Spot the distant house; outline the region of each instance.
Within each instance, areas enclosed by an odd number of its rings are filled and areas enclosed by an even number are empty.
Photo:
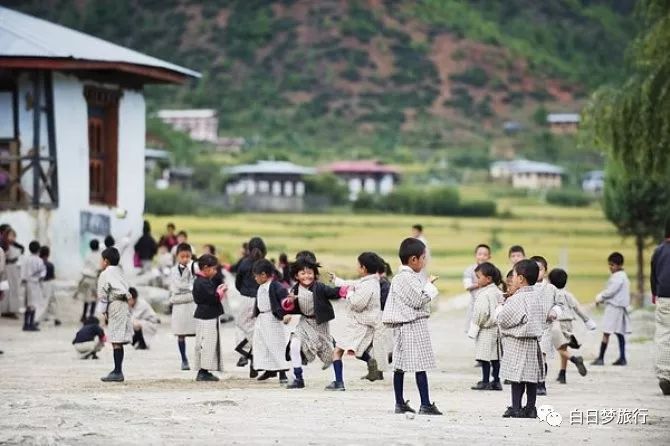
[[[386,195],[391,192],[400,179],[400,173],[396,168],[386,165],[381,164],[375,160],[364,160],[360,161],[344,161],[336,162],[321,168],[321,171],[332,173],[348,185],[349,193],[349,199],[354,202],[362,191],[370,194],[375,194]]]
[[[582,189],[586,192],[594,194],[600,194],[604,190],[604,186],[605,176],[604,171],[600,170],[594,170],[586,173],[583,179],[582,184]]]
[[[178,130],[188,133],[193,140],[217,143],[218,137],[218,117],[216,111],[212,109],[192,109],[170,110],[165,109],[158,111],[157,115],[159,119]]]
[[[576,113],[551,113],[547,115],[547,123],[551,132],[555,134],[573,134],[577,132],[580,120],[580,115]]]
[[[5,8],[0,8],[0,221],[16,228],[21,243],[37,240],[51,247],[53,261],[60,278],[76,278],[80,272],[84,254],[92,237],[102,240],[105,236],[138,238],[141,234],[145,193],[145,104],[143,89],[146,84],[180,84],[200,75],[193,71],[62,26]],[[122,262],[130,268],[132,264],[132,250],[126,250]]]
[[[170,154],[167,150],[151,148],[146,147],[145,150],[145,170],[147,173],[155,171],[157,169],[166,169],[170,167],[171,163],[171,158]]]
[[[511,184],[513,188],[536,189],[560,188],[562,184],[563,168],[548,163],[525,160],[501,161],[493,163],[490,167],[490,175],[492,179]]]
[[[226,196],[231,197],[237,197],[238,203],[243,209],[251,211],[302,211],[304,207],[305,184],[304,178],[316,173],[315,169],[301,166],[285,161],[259,161],[254,164],[240,165],[224,169],[223,173],[229,177],[226,187]]]

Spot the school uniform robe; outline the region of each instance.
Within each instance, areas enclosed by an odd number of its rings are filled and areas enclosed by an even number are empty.
[[[169,301],[172,305],[171,326],[171,330],[175,336],[195,336],[196,332],[196,322],[193,316],[196,308],[192,292],[193,285],[194,281],[193,262],[189,262],[186,266],[176,265],[172,268],[170,279],[170,296]]]
[[[540,343],[542,352],[549,358],[553,358],[555,349],[559,347],[553,344],[553,333],[560,332],[560,324],[555,320],[549,320],[550,314],[555,314],[559,318],[565,305],[558,293],[558,289],[547,281],[537,283],[534,287],[538,292],[545,314],[545,321],[543,325],[543,334]]]
[[[380,287],[378,274],[372,274],[355,281],[346,281],[339,278],[335,279],[334,284],[339,287],[348,286],[345,307],[346,324],[345,335],[337,346],[348,352],[353,352],[358,358],[362,355],[372,346],[375,333],[380,327],[381,321]]]
[[[220,336],[220,327],[219,318],[223,313],[223,308],[216,292],[216,286],[212,280],[200,276],[196,276],[193,286],[193,299],[196,304],[196,308],[193,316],[196,322],[195,326],[196,330],[195,344],[194,367],[196,370],[203,369],[210,371],[223,371],[223,357]]]
[[[474,304],[472,323],[476,326],[478,331],[475,340],[475,359],[484,361],[499,360],[499,337],[497,323],[495,317],[495,311],[497,307],[502,301],[502,291],[494,284],[491,284],[479,290]]]
[[[571,336],[574,336],[573,331],[573,322],[578,316],[585,324],[589,319],[588,315],[586,315],[574,295],[565,289],[558,290],[560,300],[566,302],[562,313],[558,320],[560,328],[559,333],[554,332],[552,337],[554,345],[567,345],[570,341]]]
[[[630,304],[630,283],[627,275],[625,271],[621,270],[616,272],[611,275],[604,290],[600,294],[605,305],[605,310],[602,322],[602,329],[604,333],[610,333],[627,334],[631,333],[631,323],[629,314],[627,308]]]
[[[514,382],[524,382],[537,383],[544,380],[544,363],[540,346],[540,341],[546,319],[546,314],[537,290],[530,286],[521,288],[513,295],[507,298],[504,303],[496,311],[496,319],[502,338],[503,354],[501,364],[500,376],[504,379]]]
[[[107,314],[108,324],[108,334],[107,338],[111,343],[124,344],[131,343],[134,332],[132,322],[131,311],[127,301],[129,294],[129,287],[127,282],[120,267],[110,265],[101,273],[98,279],[98,287],[97,292],[99,300],[99,311],[103,314]]]
[[[254,259],[247,257],[239,262],[235,280],[235,284],[236,288],[240,294],[240,302],[235,319],[236,331],[236,344],[238,345],[246,340],[250,344],[252,344],[255,324],[255,319],[254,315],[256,303],[255,299],[257,293],[258,285],[255,281],[252,270]]]
[[[26,258],[22,267],[22,279],[25,286],[25,304],[26,308],[30,307],[34,309],[41,308],[44,304],[44,298],[42,290],[41,282],[46,276],[46,266],[41,258],[37,254],[32,254]]]
[[[81,298],[85,302],[91,303],[97,301],[97,283],[100,272],[102,259],[100,251],[91,251],[85,256],[82,272],[82,276],[78,285],[77,292],[77,297]]]
[[[473,319],[473,314],[476,297],[479,290],[475,289],[470,290],[471,287],[477,284],[477,277],[475,273],[475,270],[478,265],[476,264],[472,264],[464,271],[462,279],[463,286],[465,290],[469,292],[470,297],[466,313],[465,324],[465,331],[468,332]]]
[[[255,324],[253,340],[253,365],[256,370],[277,371],[289,370],[289,363],[286,359],[287,336],[283,322],[284,312],[280,303],[287,295],[287,290],[275,281],[269,281],[259,287],[257,293],[255,315]]]
[[[22,290],[22,281],[20,259],[22,253],[21,249],[10,243],[5,254],[5,275],[8,282],[9,289],[5,293],[5,297],[0,303],[0,312],[5,313],[18,313],[23,304],[21,300]]]
[[[430,314],[430,303],[438,294],[437,288],[429,281],[423,272],[417,273],[407,266],[403,265],[392,279],[390,291],[382,317],[382,322],[393,328],[394,343],[393,358],[393,369],[409,372],[425,371],[436,368],[436,362],[427,321]]]
[[[137,322],[141,326],[142,334],[147,345],[149,345],[151,340],[157,332],[160,321],[156,313],[149,303],[144,299],[138,297],[134,306],[131,311],[133,322]]]

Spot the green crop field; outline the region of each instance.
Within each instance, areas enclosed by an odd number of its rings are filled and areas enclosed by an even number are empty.
[[[439,287],[444,295],[449,296],[461,293],[461,273],[473,260],[473,248],[479,243],[488,243],[494,247],[493,261],[505,274],[509,267],[507,248],[513,244],[522,244],[528,255],[544,255],[551,265],[566,267],[570,275],[568,286],[582,302],[591,301],[608,277],[606,258],[610,252],[617,250],[624,254],[631,279],[635,273],[633,243],[618,236],[612,225],[604,219],[601,209],[596,206],[585,208],[565,208],[534,204],[524,204],[524,199],[500,199],[499,210],[512,212],[512,216],[507,218],[465,218],[377,214],[373,215],[347,214],[236,214],[213,217],[198,217],[182,215],[167,217],[148,216],[157,237],[168,222],[174,222],[178,229],[188,230],[190,242],[199,250],[204,243],[215,244],[223,262],[230,262],[236,258],[241,243],[256,235],[261,236],[268,246],[270,258],[277,258],[280,252],[286,252],[292,259],[297,251],[307,249],[315,252],[325,271],[332,271],[344,277],[355,276],[357,254],[370,250],[379,253],[395,268],[399,264],[396,255],[400,241],[410,234],[411,225],[419,223],[424,225],[432,256],[429,267],[432,273],[440,276]]]

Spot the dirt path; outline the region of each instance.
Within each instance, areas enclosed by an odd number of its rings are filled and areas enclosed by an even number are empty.
[[[114,444],[400,444],[546,444],[667,444],[670,439],[670,398],[661,396],[652,370],[653,344],[649,342],[629,342],[629,366],[622,368],[607,366],[592,370],[582,379],[573,368],[568,370],[568,385],[556,385],[557,363],[550,364],[549,396],[539,398],[538,404],[552,404],[565,420],[558,429],[536,420],[502,419],[501,414],[509,403],[509,386],[502,392],[475,392],[468,388],[479,380],[479,370],[473,367],[472,344],[462,332],[464,312],[458,299],[444,303],[430,321],[440,368],[429,374],[431,397],[445,413],[445,417],[408,417],[392,415],[393,403],[390,375],[383,382],[367,383],[358,378],[366,372],[361,361],[345,359],[346,392],[330,393],[321,390],[333,377],[314,363],[305,370],[307,389],[290,391],[279,387],[277,381],[262,383],[248,381],[245,370],[234,367],[236,358],[232,350],[234,328],[229,324],[222,326],[227,368],[220,383],[195,383],[194,372],[181,372],[175,342],[166,319],[148,351],[126,350],[125,384],[104,384],[98,379],[112,368],[110,348],[103,350],[100,361],[78,361],[70,345],[76,326],[48,327],[38,333],[22,333],[17,322],[0,321],[0,348],[6,352],[0,358],[0,444],[70,444],[75,445]],[[570,425],[570,414],[573,409],[627,409],[648,409],[647,423],[643,425],[594,425]],[[586,360],[591,360],[599,342],[599,334],[584,333],[581,325],[577,331]],[[417,407],[418,397],[413,377],[407,376],[405,385],[406,397]],[[650,329],[647,316],[636,319],[634,328],[646,338]],[[612,344],[605,360],[610,364],[616,357],[617,346]],[[333,325],[336,338],[341,329],[341,319]]]

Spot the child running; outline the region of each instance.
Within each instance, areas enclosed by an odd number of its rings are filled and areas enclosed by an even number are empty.
[[[325,390],[345,390],[343,378],[343,367],[342,358],[345,352],[352,355],[366,363],[372,380],[383,379],[378,368],[377,360],[371,357],[370,354],[376,329],[381,322],[380,288],[378,271],[380,258],[377,254],[370,252],[365,252],[358,256],[358,273],[361,278],[357,281],[345,281],[331,273],[331,280],[336,287],[347,287],[345,314],[347,322],[345,339],[341,343],[337,343],[333,356],[333,365],[335,380],[327,386]]]
[[[395,396],[395,413],[400,414],[408,412],[416,413],[403,398],[404,372],[414,372],[421,401],[419,415],[442,415],[434,403],[430,402],[427,376],[426,371],[437,367],[429,331],[428,322],[431,301],[438,296],[438,289],[432,284],[438,278],[434,276],[427,277],[422,272],[425,266],[426,247],[419,239],[407,238],[400,244],[399,257],[402,264],[397,274],[393,277],[389,294],[383,314],[382,321],[394,329],[394,344],[393,357],[394,373],[393,384]]]
[[[286,359],[287,338],[283,321],[285,313],[281,305],[282,301],[288,294],[286,289],[278,282],[273,280],[274,266],[268,259],[260,259],[253,264],[253,273],[256,281],[259,285],[257,293],[255,315],[255,324],[253,340],[253,369],[265,371],[257,379],[262,381],[275,377],[279,374],[279,380],[282,385],[288,383],[286,372],[289,368],[289,363]]]
[[[182,243],[176,246],[177,265],[173,266],[170,282],[170,297],[169,301],[172,306],[172,311],[171,328],[174,335],[177,336],[178,346],[181,358],[181,370],[191,370],[186,353],[186,337],[192,337],[196,335],[196,323],[194,318],[194,314],[196,307],[192,292],[194,280],[194,265],[192,259],[193,255],[191,246],[186,243]]]
[[[501,391],[502,387],[499,376],[500,366],[500,354],[498,330],[494,312],[503,299],[503,294],[500,288],[502,281],[501,272],[490,262],[485,262],[478,265],[475,269],[477,280],[478,292],[473,310],[473,315],[469,336],[475,339],[475,359],[481,364],[482,374],[482,380],[472,387],[473,390],[492,390]],[[493,374],[493,381],[490,382],[491,370]]]

